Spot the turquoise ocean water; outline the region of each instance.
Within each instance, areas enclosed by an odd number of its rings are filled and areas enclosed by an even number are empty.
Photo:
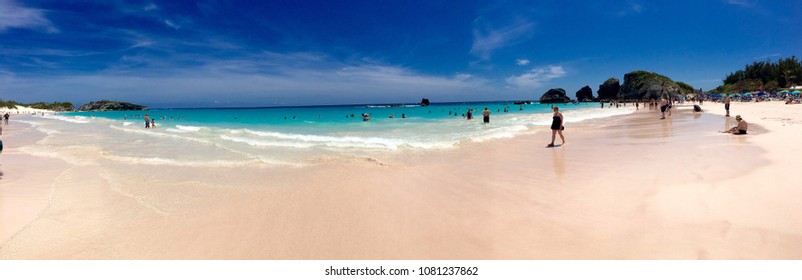
[[[551,104],[535,104],[517,105],[512,102],[467,102],[463,103],[436,103],[429,106],[407,105],[357,105],[263,108],[187,109],[153,109],[145,111],[83,112],[41,116],[58,122],[30,122],[45,133],[63,135],[49,141],[63,146],[92,145],[91,149],[100,150],[109,158],[149,164],[208,163],[233,163],[245,161],[256,161],[273,164],[304,164],[315,158],[333,156],[369,156],[376,153],[396,153],[411,150],[453,148],[464,142],[480,142],[547,130],[552,118]],[[560,105],[568,128],[574,122],[629,113],[635,108],[600,108],[598,103]],[[155,129],[144,129],[144,113],[157,120]],[[492,112],[490,124],[483,124],[481,112],[486,107]],[[470,108],[474,109],[472,121],[462,116]],[[364,113],[371,114],[371,120],[366,122],[359,116]]]

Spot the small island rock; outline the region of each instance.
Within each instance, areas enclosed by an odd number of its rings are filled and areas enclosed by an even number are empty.
[[[567,96],[565,90],[561,88],[554,88],[556,89],[551,89],[542,95],[540,99],[540,103],[569,103],[573,101]]]
[[[148,107],[127,102],[104,100],[87,103],[81,106],[76,110],[81,111],[129,111],[148,110]]]

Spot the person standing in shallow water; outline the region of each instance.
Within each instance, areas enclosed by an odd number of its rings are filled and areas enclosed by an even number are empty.
[[[665,119],[665,113],[668,107],[668,103],[666,99],[665,98],[661,98],[660,105],[661,115],[662,113],[661,119]]]
[[[546,147],[555,147],[554,142],[557,134],[559,134],[563,144],[565,144],[565,140],[562,132],[564,129],[563,123],[564,121],[563,116],[556,105],[553,108],[554,113],[553,116],[553,121],[551,125],[552,134],[552,138],[551,143]]]
[[[144,118],[145,124],[145,128],[150,128],[150,122],[151,122],[150,118],[148,114],[146,114]]]
[[[489,111],[487,107],[486,106],[482,112],[483,118],[483,122],[485,123],[489,123],[490,121],[490,116],[491,112]]]
[[[725,94],[724,102],[725,106],[726,113],[725,117],[729,117],[730,115],[730,103],[731,99],[729,95],[730,94]]]

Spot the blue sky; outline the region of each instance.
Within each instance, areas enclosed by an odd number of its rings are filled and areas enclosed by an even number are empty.
[[[663,1],[627,0],[587,1],[263,1],[30,1],[0,0],[0,99],[23,101],[69,101],[79,104],[98,99],[124,100],[156,107],[213,107],[416,102],[425,97],[437,101],[536,99],[549,88],[564,87],[572,98],[580,87],[589,85],[596,91],[603,81],[636,69],[654,71],[707,90],[719,85],[726,74],[754,61],[801,55],[802,45],[802,1],[735,0]]]

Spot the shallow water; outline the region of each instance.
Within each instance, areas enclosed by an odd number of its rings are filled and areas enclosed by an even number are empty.
[[[399,153],[410,150],[449,149],[466,142],[479,142],[524,134],[547,128],[552,118],[551,105],[545,104],[515,105],[510,102],[493,102],[489,103],[434,104],[429,106],[371,106],[361,105],[313,107],[222,109],[156,109],[145,111],[85,112],[38,116],[28,121],[39,130],[50,135],[59,134],[63,137],[49,137],[43,144],[52,146],[55,153],[65,153],[60,147],[81,146],[100,151],[105,159],[149,165],[232,165],[255,164],[305,165],[332,157],[369,157],[376,154]],[[574,122],[629,113],[635,109],[631,107],[600,109],[596,103],[578,105],[568,104],[562,107],[567,126]],[[155,129],[144,129],[144,113],[157,120]],[[486,107],[491,111],[491,124],[483,124],[480,111]],[[469,108],[475,108],[473,120],[467,121],[462,115]],[[371,121],[365,122],[358,116],[364,112],[372,115]],[[59,122],[37,122],[36,118],[54,119]],[[401,114],[406,114],[408,118],[400,118]]]

